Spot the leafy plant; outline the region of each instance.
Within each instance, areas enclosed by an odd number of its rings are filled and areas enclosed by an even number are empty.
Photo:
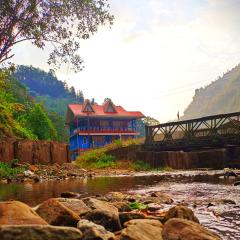
[[[129,204],[129,205],[132,210],[138,209],[139,210],[143,210],[148,208],[148,205],[142,204],[144,203],[137,202],[133,202]]]

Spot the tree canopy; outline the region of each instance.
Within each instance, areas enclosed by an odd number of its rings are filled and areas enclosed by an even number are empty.
[[[100,25],[112,24],[113,20],[113,16],[109,12],[109,7],[108,0],[6,0],[0,0],[0,64],[5,62],[9,59],[13,57],[12,48],[17,44],[24,41],[31,41],[31,43],[41,49],[44,49],[47,45],[48,42],[52,48],[52,51],[49,56],[48,63],[56,68],[60,66],[61,63],[70,63],[73,69],[76,71],[81,70],[82,60],[78,52],[80,45],[79,40],[88,38],[97,31]]]

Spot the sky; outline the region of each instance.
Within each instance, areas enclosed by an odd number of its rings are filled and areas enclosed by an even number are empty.
[[[98,33],[88,40],[82,40],[80,53],[84,61],[84,70],[74,74],[65,67],[56,72],[59,79],[66,80],[69,85],[73,85],[78,90],[82,90],[86,98],[94,98],[97,103],[101,104],[106,97],[111,98],[116,105],[121,105],[128,110],[143,112],[147,116],[151,116],[162,122],[176,119],[178,111],[182,115],[194,96],[195,89],[205,86],[215,80],[240,62],[240,35],[239,22],[240,0],[118,0],[110,0],[111,12],[115,17],[114,25],[110,28],[106,26],[99,29]],[[25,42],[15,47],[14,63],[32,65],[48,71],[49,67],[46,63],[49,51],[41,51]]]

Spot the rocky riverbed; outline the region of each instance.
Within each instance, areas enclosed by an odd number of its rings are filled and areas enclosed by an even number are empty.
[[[191,209],[185,205],[174,203],[174,199],[162,192],[150,192],[142,194],[129,194],[118,192],[111,192],[104,195],[100,195],[82,198],[78,193],[68,192],[63,192],[59,198],[52,198],[47,200],[32,208],[22,202],[16,201],[10,201],[0,202],[0,240],[24,240],[28,239],[41,240],[51,239],[58,240],[62,239],[67,240],[91,240],[115,240],[176,240],[180,239],[185,240],[195,239],[216,240],[222,239],[217,234],[201,225],[199,220]]]

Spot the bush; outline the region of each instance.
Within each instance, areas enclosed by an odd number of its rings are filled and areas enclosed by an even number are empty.
[[[23,167],[19,167],[13,168],[8,164],[0,162],[0,179],[3,178],[15,178],[17,174],[23,173],[26,169]]]
[[[140,161],[136,161],[132,163],[132,168],[136,171],[143,171],[152,170],[152,168],[149,164],[139,160]]]
[[[138,202],[132,202],[134,203],[130,203],[129,205],[132,210],[137,210],[135,209],[139,210],[143,210],[148,208],[148,205],[146,205],[142,203]]]

